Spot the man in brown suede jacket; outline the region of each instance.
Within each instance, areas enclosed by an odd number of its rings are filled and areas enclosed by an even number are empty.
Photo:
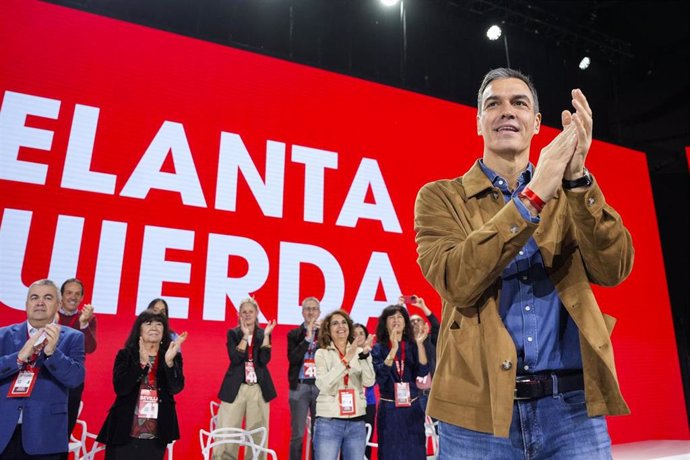
[[[494,69],[486,75],[478,94],[477,133],[484,138],[484,154],[465,175],[451,180],[441,180],[425,185],[418,194],[415,210],[416,238],[421,271],[443,299],[442,321],[438,346],[437,367],[428,404],[428,414],[439,420],[440,458],[578,458],[587,459],[610,458],[610,441],[603,415],[628,414],[628,408],[619,390],[610,337],[615,320],[601,312],[589,283],[612,287],[625,279],[632,269],[634,252],[631,238],[618,213],[607,204],[596,181],[584,166],[592,138],[592,112],[581,90],[572,90],[574,113],[562,111],[563,131],[541,151],[536,167],[528,163],[532,137],[539,131],[541,119],[536,91],[528,77],[512,69]]]

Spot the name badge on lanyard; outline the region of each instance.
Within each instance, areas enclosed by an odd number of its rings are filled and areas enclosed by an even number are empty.
[[[248,359],[245,363],[245,383],[252,385],[257,383],[257,377],[253,359],[253,336],[250,336],[248,346]]]
[[[347,388],[345,389],[340,389],[338,392],[338,398],[340,410],[340,416],[346,416],[355,415],[356,411],[355,392],[353,388]]]
[[[315,360],[312,358],[307,358],[305,359],[304,360],[303,369],[305,379],[306,378],[316,378],[316,373]]]
[[[20,371],[11,385],[7,397],[12,398],[29,397],[31,394],[37,379],[39,368],[33,367],[28,367],[30,368],[20,370]]]
[[[153,389],[141,389],[139,394],[138,413],[138,418],[147,419],[157,419],[159,405],[158,400],[157,390]]]
[[[411,396],[409,382],[395,382],[395,407],[407,407],[411,406]]]

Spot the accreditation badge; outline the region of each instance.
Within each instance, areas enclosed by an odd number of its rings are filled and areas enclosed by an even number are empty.
[[[37,379],[39,369],[35,367],[31,367],[31,368],[19,371],[15,379],[10,386],[7,397],[13,398],[26,397],[30,396]]]
[[[355,391],[352,387],[348,389],[340,389],[338,392],[338,398],[341,416],[350,416],[356,414]]]
[[[304,359],[303,369],[304,375],[304,377],[309,379],[312,378],[316,378],[316,372],[315,361],[312,357],[312,359]]]
[[[153,389],[141,389],[139,394],[138,411],[138,418],[145,419],[157,419],[158,413],[158,406],[159,408],[157,390]]]
[[[257,377],[253,361],[246,361],[245,364],[245,383],[250,384],[256,384],[257,382]]]
[[[395,407],[407,407],[411,406],[411,396],[409,382],[396,382],[394,387],[395,393]]]

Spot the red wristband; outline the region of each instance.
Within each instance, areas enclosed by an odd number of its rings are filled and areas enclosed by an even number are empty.
[[[537,213],[541,213],[542,210],[546,204],[543,199],[539,197],[536,193],[526,186],[518,196],[519,198],[523,198],[527,199],[537,212]]]

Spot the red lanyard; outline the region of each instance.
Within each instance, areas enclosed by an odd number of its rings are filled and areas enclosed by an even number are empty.
[[[401,341],[399,346],[401,359],[399,360],[394,360],[396,367],[397,372],[402,383],[403,378],[405,363],[405,341]],[[389,345],[392,349],[392,342],[389,342]],[[397,358],[397,353],[396,356]]]
[[[344,376],[343,382],[346,387],[348,386],[349,378],[349,372],[350,366],[346,363],[344,354],[340,352],[340,351],[336,346],[337,352],[338,350],[340,360],[345,364],[346,368],[346,372]]]
[[[154,361],[149,371],[148,375],[148,379],[149,387],[151,388],[155,388],[156,379],[159,359],[158,354],[156,354]]]

